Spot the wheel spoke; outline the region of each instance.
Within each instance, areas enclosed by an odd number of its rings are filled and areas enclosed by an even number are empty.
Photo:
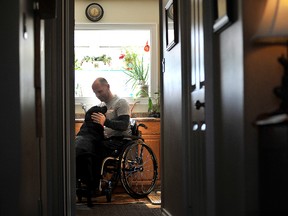
[[[157,163],[154,155],[150,147],[143,143],[137,143],[139,144],[134,144],[125,152],[122,163],[122,176],[121,180],[126,191],[132,196],[139,197],[144,196],[150,193],[153,189],[156,181],[157,175]]]

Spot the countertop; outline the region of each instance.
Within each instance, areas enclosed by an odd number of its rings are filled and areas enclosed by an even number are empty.
[[[160,118],[152,117],[147,116],[150,115],[146,112],[147,113],[134,113],[132,114],[132,118],[130,119],[134,120],[143,121],[141,122],[145,121],[148,122],[148,121],[152,122],[150,121],[160,121]],[[78,123],[83,123],[85,115],[84,113],[76,113],[75,116],[75,122]]]
[[[145,122],[146,120],[146,122],[157,121],[155,122],[160,121],[160,118],[150,117],[149,117],[138,117],[134,118],[131,118],[132,120]]]
[[[150,117],[137,117],[135,118],[131,118],[131,120],[139,121],[144,122],[149,122],[153,121],[157,122],[160,121],[160,118]],[[75,123],[82,123],[84,122],[84,118],[82,118],[78,116],[77,117],[79,118],[75,118]]]

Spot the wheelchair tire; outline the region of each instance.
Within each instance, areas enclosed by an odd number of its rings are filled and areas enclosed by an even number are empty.
[[[141,198],[145,197],[154,189],[155,185],[158,175],[158,166],[156,157],[151,148],[140,139],[135,141],[130,145],[126,147],[122,154],[120,158],[121,164],[121,181],[124,188],[129,195],[134,198]]]

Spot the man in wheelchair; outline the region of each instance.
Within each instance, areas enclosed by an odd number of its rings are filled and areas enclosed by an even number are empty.
[[[128,102],[124,99],[120,98],[116,95],[112,94],[109,84],[105,78],[100,77],[95,80],[92,85],[92,89],[96,96],[102,103],[98,106],[94,106],[87,111],[85,115],[85,120],[78,133],[75,140],[76,154],[76,177],[78,181],[87,185],[87,199],[91,199],[92,194],[97,190],[101,176],[101,166],[104,158],[112,154],[113,148],[112,148],[106,144],[115,144],[115,142],[106,142],[112,137],[119,137],[129,135],[131,134],[130,121],[130,108]]]

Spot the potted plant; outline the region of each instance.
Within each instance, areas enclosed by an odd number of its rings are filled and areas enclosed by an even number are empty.
[[[160,116],[160,92],[154,92],[155,96],[154,98],[150,97],[148,99],[148,112],[150,117],[154,117],[159,118]]]
[[[129,58],[129,64],[125,63],[129,66],[124,71],[124,72],[129,78],[126,83],[131,83],[132,85],[133,90],[136,90],[134,89],[138,88],[138,90],[136,94],[137,97],[145,97],[149,96],[148,91],[148,86],[147,82],[148,80],[149,64],[145,65],[144,63],[143,56],[140,60],[137,55],[133,55],[132,58],[133,59]]]

